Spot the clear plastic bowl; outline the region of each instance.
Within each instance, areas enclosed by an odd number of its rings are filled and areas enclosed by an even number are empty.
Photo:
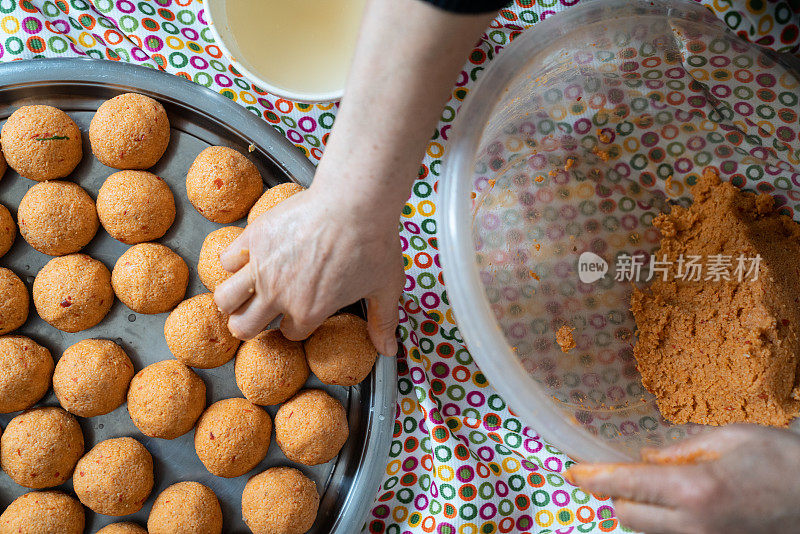
[[[710,12],[695,2],[595,0],[567,9],[524,32],[494,60],[461,108],[444,158],[440,223],[444,277],[460,330],[477,363],[512,409],[544,438],[574,458],[592,461],[622,461],[638,458],[640,448],[674,442],[705,430],[700,424],[672,425],[661,417],[653,396],[643,389],[633,354],[636,324],[629,310],[632,282],[615,280],[615,263],[620,254],[650,253],[658,247],[659,235],[650,222],[673,202],[689,204],[688,188],[709,165],[734,184],[774,194],[784,213],[800,213],[800,151],[797,116],[800,81],[784,61],[736,37]],[[595,283],[579,280],[578,259],[588,251],[608,262],[608,273]],[[577,347],[564,355],[555,342],[555,331],[563,324],[572,324]]]

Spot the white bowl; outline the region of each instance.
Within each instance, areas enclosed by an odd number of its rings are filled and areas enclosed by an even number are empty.
[[[344,93],[344,81],[342,81],[341,87],[331,90],[312,91],[295,89],[281,85],[269,77],[267,73],[257,72],[239,46],[228,20],[226,0],[206,0],[206,14],[213,37],[232,66],[261,89],[273,94],[293,101],[309,103],[340,101]],[[291,50],[291,42],[280,44],[285,46],[287,51]],[[302,33],[298,32],[298,38],[302,38]],[[342,68],[347,69],[350,65],[343,65]],[[265,42],[265,49],[269,48]],[[303,59],[298,57],[298,61]]]

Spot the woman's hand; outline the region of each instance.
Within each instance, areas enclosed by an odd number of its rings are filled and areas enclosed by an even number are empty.
[[[304,340],[321,323],[339,309],[363,298],[367,298],[369,334],[378,351],[385,355],[395,355],[397,348],[395,333],[398,321],[398,301],[405,281],[398,232],[398,213],[380,213],[381,207],[364,201],[357,192],[326,188],[326,180],[320,179],[318,184],[285,200],[248,225],[244,232],[221,256],[223,268],[236,273],[216,289],[214,297],[220,309],[231,314],[228,327],[237,338],[246,339],[254,337],[271,321],[280,314],[284,316],[280,327],[287,339]]]
[[[493,13],[453,14],[416,0],[371,1],[367,4],[344,97],[311,188],[287,199],[254,221],[221,257],[224,268],[236,273],[214,291],[218,306],[230,315],[229,328],[239,338],[255,337],[276,315],[284,314],[280,329],[291,339],[303,339],[333,312],[362,298],[367,298],[369,331],[377,350],[386,355],[396,354],[395,330],[398,320],[398,301],[405,282],[397,224],[431,135],[459,71],[479,34],[491,20]]]
[[[649,534],[777,534],[798,532],[800,528],[800,436],[785,430],[747,425],[733,425],[711,431],[664,449],[643,449],[641,464],[575,464],[566,475],[584,490],[613,497],[618,519],[629,528]]]

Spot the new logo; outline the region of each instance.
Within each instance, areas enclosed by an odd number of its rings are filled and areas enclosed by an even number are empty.
[[[607,262],[600,256],[592,252],[586,252],[582,253],[579,257],[578,262],[578,273],[580,281],[584,283],[592,283],[597,281],[604,277],[608,271],[609,267]]]

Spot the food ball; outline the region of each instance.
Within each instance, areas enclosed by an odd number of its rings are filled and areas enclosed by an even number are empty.
[[[12,246],[16,236],[16,225],[12,216],[8,209],[4,206],[0,204],[0,257],[6,254]],[[0,172],[0,176],[2,176],[2,172]],[[2,171],[1,166],[0,171]]]
[[[218,146],[213,146],[205,149],[198,155],[189,170],[186,181],[187,194],[190,201],[200,214],[211,221],[219,223],[230,223],[244,217],[263,191],[263,182],[257,167],[242,154],[230,148]]]
[[[99,224],[95,203],[86,191],[76,184],[62,181],[48,181],[34,185],[28,190],[19,204],[18,215],[20,234],[37,251],[53,256],[59,256],[77,252],[89,243],[96,234]]]
[[[316,518],[320,499],[315,483],[297,469],[288,467],[275,467],[266,470],[248,481],[243,491],[242,500],[242,514],[246,524],[254,534],[302,534],[310,530]]]
[[[47,488],[59,485],[69,479],[76,464],[84,451],[84,439],[80,426],[75,418],[64,410],[57,407],[43,407],[24,412],[10,421],[0,439],[0,462],[3,470],[19,485],[35,489]]]
[[[272,423],[270,417],[265,410],[242,398],[232,398],[219,401],[211,405],[203,414],[197,423],[194,439],[197,455],[206,468],[214,475],[229,478],[241,476],[251,470],[266,457],[270,442]]]
[[[200,368],[213,368],[225,364],[233,357],[240,342],[229,331],[227,325],[228,315],[218,309],[211,293],[203,293],[181,302],[170,314],[166,320],[164,330],[167,345],[174,356],[188,366]]]
[[[349,432],[345,410],[339,402],[324,391],[316,389],[309,389],[300,392],[280,407],[275,418],[276,440],[287,458],[291,461],[307,465],[315,465],[327,462],[336,456],[348,438]]]
[[[193,481],[175,483],[167,488],[155,499],[147,522],[148,534],[221,534],[223,518],[219,502],[213,491],[204,485]]]
[[[116,296],[133,311],[146,314],[154,314],[170,311],[183,299],[187,287],[189,274],[187,265],[181,257],[166,246],[156,243],[142,243],[129,248],[118,260],[113,269],[111,281]]]
[[[378,355],[377,351],[369,337],[366,320],[351,314],[345,313],[328,318],[303,344],[310,369],[323,383],[333,385],[352,386],[361,382],[370,374]]]
[[[98,531],[97,534],[148,534],[148,531],[142,527],[134,523],[128,522],[121,523],[115,523],[107,525]]]
[[[238,227],[230,226],[218,229],[208,234],[203,243],[201,249],[197,268],[199,277],[204,286],[213,293],[217,286],[233,275],[222,267],[220,260],[220,254],[237,238],[241,235],[244,229]]]
[[[91,417],[109,413],[125,402],[127,390],[134,373],[133,364],[123,349],[114,341],[102,339],[87,339],[74,344],[66,349],[57,363],[53,376],[53,389],[60,403],[67,411],[82,417]]]
[[[29,310],[29,296],[28,291],[25,285],[17,275],[10,270],[5,268],[0,268],[0,295],[2,295],[0,302],[0,334],[5,334],[14,330],[22,326],[27,319]]]
[[[137,373],[132,380],[128,392],[127,405],[130,416],[135,426],[147,436],[165,439],[174,439],[190,431],[205,407],[206,387],[202,379],[184,364],[176,360],[166,360],[149,365]]]
[[[22,106],[10,116],[0,131],[0,141],[7,164],[24,177],[37,181],[43,181],[66,177],[73,171],[82,158],[81,133],[74,121],[64,112],[54,107],[42,105]]]
[[[124,93],[105,102],[99,107],[90,124],[89,135],[92,151],[97,159],[106,166],[121,169],[146,169],[154,166],[164,153],[170,140],[170,124],[163,106],[155,100],[144,95],[133,93]]]
[[[85,527],[85,517],[83,508],[77,500],[61,492],[55,491],[34,491],[20,496],[11,503],[0,516],[0,533],[5,534],[19,533],[26,534],[83,534]]]
[[[100,222],[109,235],[125,244],[134,244],[159,239],[165,234],[174,222],[176,211],[174,197],[169,187],[163,179],[147,171],[125,170],[110,175],[99,190],[97,198],[97,210]]]
[[[248,400],[258,405],[274,405],[284,402],[298,392],[308,378],[309,370],[301,342],[287,340],[279,329],[263,331],[254,338],[244,342],[238,350],[234,368],[237,385]]]
[[[154,480],[152,456],[142,444],[129,436],[102,441],[96,445],[78,461],[73,478],[73,487],[81,503],[98,513],[113,516],[121,516],[131,514],[140,510],[153,488]]]
[[[54,367],[53,358],[48,350],[27,337],[21,336],[1,336],[0,341],[0,413],[8,413],[23,410],[30,407],[43,397],[49,388]]]
[[[265,191],[252,207],[249,212],[247,218],[247,223],[250,224],[258,217],[284,200],[295,194],[304,190],[305,188],[293,182],[285,182],[272,187]]]
[[[57,329],[67,332],[76,332],[87,329],[99,323],[109,311],[114,299],[110,273],[104,264],[84,254],[73,254],[54,258],[47,263],[35,277],[33,285],[33,301],[39,316]]]

